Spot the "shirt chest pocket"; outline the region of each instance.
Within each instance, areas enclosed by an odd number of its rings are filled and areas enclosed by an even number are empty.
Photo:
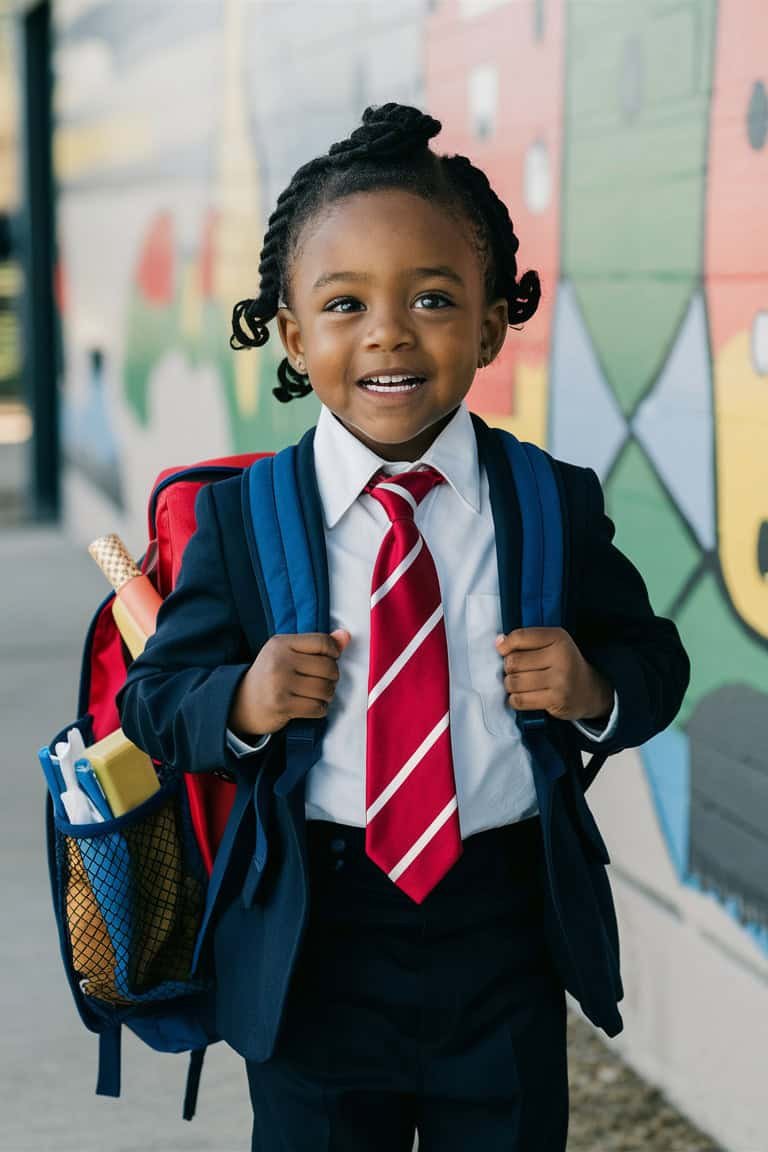
[[[504,672],[502,660],[495,647],[495,638],[502,630],[500,596],[492,593],[475,593],[466,595],[467,652],[470,684],[480,699],[485,727],[491,734],[500,735],[509,732],[510,723],[514,723],[514,714],[506,704],[507,697],[503,683]]]

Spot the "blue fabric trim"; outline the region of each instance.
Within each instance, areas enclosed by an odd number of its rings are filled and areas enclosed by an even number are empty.
[[[544,625],[543,593],[545,564],[543,511],[538,488],[538,477],[522,444],[511,433],[500,433],[512,469],[520,503],[523,528],[521,587],[522,627],[535,627]]]
[[[119,1097],[121,1089],[121,1029],[119,1024],[105,1029],[99,1034],[98,1070],[96,1094],[113,1097]]]
[[[274,500],[278,528],[281,538],[281,550],[283,554],[292,597],[296,633],[317,631],[317,601],[307,533],[299,497],[296,473],[296,447],[288,447],[274,456]]]
[[[291,588],[276,506],[274,479],[274,462],[277,457],[268,457],[255,462],[249,469],[249,501],[254,530],[254,539],[264,579],[274,633],[293,633],[297,631],[295,610],[291,595]]]
[[[560,627],[563,617],[562,601],[563,545],[563,522],[559,494],[551,463],[547,455],[533,444],[525,443],[522,447],[534,475],[539,509],[539,521],[542,532],[543,571],[541,577],[541,624],[548,627]]]
[[[195,1115],[200,1081],[206,1048],[202,1048],[191,1051],[182,1114],[184,1120],[191,1121]]]
[[[560,626],[562,619],[563,523],[559,494],[550,459],[542,450],[531,444],[522,444],[510,433],[497,429],[514,476],[521,511],[522,537],[521,592],[521,627]],[[547,714],[541,710],[515,714],[520,731],[544,729],[547,723]]]

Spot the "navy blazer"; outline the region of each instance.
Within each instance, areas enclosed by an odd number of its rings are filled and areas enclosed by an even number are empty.
[[[248,1059],[265,1060],[273,1053],[306,921],[309,896],[305,841],[304,780],[284,794],[270,786],[284,768],[284,733],[275,734],[264,750],[238,760],[227,746],[226,729],[235,691],[269,634],[248,550],[247,473],[202,488],[196,502],[197,530],[188,543],[177,584],[160,609],[156,633],[132,665],[116,701],[126,735],[154,757],[182,771],[205,772],[228,768],[238,777],[238,796],[218,853],[210,887],[205,954],[215,967],[217,1024],[223,1038]],[[568,768],[553,782],[534,764],[548,878],[545,924],[552,957],[563,982],[595,1024],[614,1036],[623,1027],[616,1003],[622,998],[617,925],[606,871],[609,855],[583,793],[608,755],[643,743],[670,724],[679,708],[689,679],[689,663],[673,622],[654,615],[641,574],[613,544],[614,526],[605,513],[599,480],[592,470],[555,462],[564,516],[564,623],[587,660],[603,673],[619,695],[619,721],[614,735],[602,745],[590,740],[571,724],[549,718],[548,729]],[[487,471],[495,529],[503,632],[520,626],[521,515],[511,471],[501,444],[488,426],[473,413],[479,456]],[[297,446],[299,483],[318,591],[320,629],[328,631],[328,580],[323,518],[314,467],[312,428]],[[255,851],[254,798],[267,831],[268,852]],[[594,753],[585,768],[582,751]]]

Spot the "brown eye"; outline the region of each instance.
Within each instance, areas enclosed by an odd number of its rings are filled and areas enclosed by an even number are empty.
[[[449,298],[440,293],[424,293],[417,299],[416,303],[425,300],[438,301],[438,308],[433,307],[429,307],[425,310],[440,310],[443,305],[451,307],[453,303]]]
[[[338,305],[349,304],[357,304],[361,303],[354,298],[348,297],[343,297],[332,301],[323,308],[323,311],[333,312],[337,312],[341,311]],[[342,313],[346,312],[346,308]]]

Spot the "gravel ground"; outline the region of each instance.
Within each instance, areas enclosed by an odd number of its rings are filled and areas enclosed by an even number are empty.
[[[569,1051],[570,1115],[568,1152],[726,1152],[678,1113],[658,1090],[645,1083],[616,1055],[580,1017],[569,1012]]]

